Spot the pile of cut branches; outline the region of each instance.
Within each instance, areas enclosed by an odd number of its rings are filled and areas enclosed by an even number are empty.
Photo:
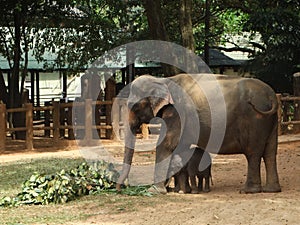
[[[61,170],[61,171],[51,175],[40,174],[36,172],[27,180],[22,185],[22,191],[15,197],[3,197],[0,201],[0,206],[13,206],[33,204],[39,204],[46,205],[50,203],[65,203],[81,196],[86,195],[109,192],[110,193],[116,193],[115,186],[115,182],[119,175],[113,164],[103,161],[99,161],[94,163],[82,163],[76,168],[69,171]],[[125,194],[134,195],[150,195],[146,190],[147,187],[132,188],[128,187],[124,192]]]

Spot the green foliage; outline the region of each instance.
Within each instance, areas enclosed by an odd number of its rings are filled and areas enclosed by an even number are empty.
[[[97,161],[99,162],[88,163],[82,163],[75,168],[68,171],[63,169],[59,172],[52,174],[42,174],[35,172],[22,184],[22,191],[15,196],[17,197],[10,197],[6,196],[0,199],[0,206],[5,207],[9,206],[30,205],[34,204],[37,205],[47,205],[51,203],[57,204],[61,203],[65,203],[84,195],[99,194],[116,194],[118,193],[115,188],[115,182],[119,175],[113,164],[103,161]],[[148,190],[149,186],[140,186],[132,187],[128,186],[122,190],[122,194],[133,196],[153,196]]]
[[[265,48],[265,50],[258,53],[255,57],[255,59],[257,75],[266,81],[273,84],[276,90],[282,92],[292,92],[292,74],[299,71],[300,67],[300,38],[299,40],[300,32],[300,7],[299,2],[294,1],[282,0],[275,4],[264,5],[261,1],[258,9],[250,15],[250,18],[247,24],[249,29],[260,32]]]
[[[31,177],[22,184],[22,190],[15,198],[7,197],[3,197],[0,201],[0,206],[11,206],[31,204],[39,204],[46,205],[50,203],[64,203],[72,200],[82,195],[93,194],[109,189],[113,189],[115,185],[114,181],[117,179],[118,173],[115,169],[112,163],[108,163],[104,161],[100,161],[92,164],[82,163],[78,167],[67,172],[64,170],[51,175],[43,175],[35,172]]]
[[[131,196],[144,196],[151,197],[153,194],[147,190],[151,187],[150,186],[146,186],[140,185],[142,186],[131,186],[133,187],[127,186],[123,191],[122,189],[122,194],[125,194]]]
[[[46,68],[51,69],[55,66],[67,68],[71,70],[79,69],[84,67],[107,51],[122,44],[137,40],[146,39],[150,37],[143,1],[132,0],[116,2],[112,0],[60,0],[56,1],[32,0],[25,1],[3,0],[0,11],[0,52],[10,63],[11,69],[15,62],[16,37],[14,32],[18,26],[21,30],[20,67],[26,67],[25,54],[31,53],[39,62],[43,62]],[[236,40],[230,39],[230,35],[240,35],[245,31],[262,37],[258,44],[248,36],[250,50],[254,60],[250,68],[255,75],[269,83],[278,91],[290,91],[292,74],[300,70],[300,43],[299,39],[300,25],[300,8],[299,1],[289,0],[248,0],[244,1],[230,0],[222,0],[210,1],[210,25],[208,37],[205,37],[204,22],[206,15],[205,6],[206,0],[192,0],[193,6],[192,16],[193,30],[196,46],[196,53],[202,53],[205,38],[209,39],[210,46],[217,46],[229,41],[236,42]],[[180,24],[179,1],[160,0],[162,14],[170,41],[180,44],[182,43]],[[55,65],[48,62],[46,53],[51,53],[51,59],[55,58]],[[240,47],[247,52],[246,48],[238,43],[232,43],[236,48]],[[15,15],[19,15],[18,24],[14,19]],[[19,84],[17,79],[12,84]]]
[[[248,21],[249,17],[249,15],[245,13],[240,10],[236,10],[228,9],[219,15],[220,24],[222,28],[222,33],[226,35],[226,36],[235,35],[241,35],[243,31],[243,25]],[[228,41],[228,39],[223,40],[226,41]]]

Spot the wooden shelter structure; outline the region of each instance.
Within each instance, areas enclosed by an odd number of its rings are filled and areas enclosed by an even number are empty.
[[[89,67],[94,65],[88,65],[74,72],[65,67],[57,67],[55,62],[56,56],[50,54],[46,54],[45,58],[45,62],[39,62],[31,56],[29,57],[27,70],[30,78],[30,87],[29,98],[33,104],[33,105],[38,107],[41,106],[40,89],[40,82],[41,78],[44,74],[42,73],[58,73],[62,80],[61,94],[60,98],[64,99],[68,97],[68,89],[67,78],[70,73],[74,74],[74,76],[76,72],[83,74],[84,73],[86,74],[82,75],[89,79],[90,74],[88,73]],[[140,62],[138,58],[134,60],[128,58],[131,54],[126,54],[126,50],[120,53],[121,57],[114,61],[105,62],[96,68],[99,76],[104,75],[104,80],[106,80],[110,77],[116,78],[115,74],[119,71],[121,71],[122,77],[121,81],[119,83],[120,86],[124,86],[132,81],[136,75],[147,74],[145,73],[154,74],[161,73],[161,67],[159,63],[146,63]],[[3,75],[9,89],[10,85],[11,69],[6,59],[2,56],[0,56],[0,69]],[[95,77],[92,78],[93,87],[94,86],[100,83],[95,81]],[[129,61],[134,62],[133,64],[128,64]],[[87,79],[82,79],[80,80],[84,81]],[[87,91],[83,90],[81,87],[81,91]]]
[[[244,68],[245,64],[246,64],[246,60],[237,60],[230,57],[226,55],[222,52],[216,49],[211,49],[213,48],[209,49],[209,67],[216,73],[220,74],[233,75],[237,75],[242,68]]]

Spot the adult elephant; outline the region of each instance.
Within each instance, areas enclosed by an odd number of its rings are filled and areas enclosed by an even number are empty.
[[[161,193],[166,193],[165,180],[171,176],[168,172],[169,167],[172,163],[172,155],[190,148],[192,144],[213,153],[224,154],[243,154],[247,157],[248,167],[247,178],[244,189],[244,193],[271,192],[277,192],[281,191],[278,177],[276,160],[277,150],[277,111],[278,105],[275,93],[269,86],[257,79],[230,76],[206,74],[180,74],[169,78],[157,78],[147,75],[141,76],[132,82],[128,99],[129,116],[127,128],[125,132],[125,151],[122,171],[117,183],[117,190],[121,190],[121,185],[128,176],[130,169],[135,146],[135,134],[142,123],[148,123],[155,117],[160,117],[162,121],[162,131],[156,149],[156,155],[154,181],[154,189]],[[260,169],[262,157],[266,168],[266,184],[262,189]],[[184,159],[185,164],[193,154],[191,150],[188,158]],[[174,113],[172,107],[176,109]]]

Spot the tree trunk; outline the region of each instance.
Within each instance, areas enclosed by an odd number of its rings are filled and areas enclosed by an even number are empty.
[[[19,87],[19,75],[20,69],[21,47],[21,25],[22,25],[21,21],[22,19],[20,11],[17,9],[15,9],[14,14],[14,27],[15,31],[14,42],[14,62],[12,70],[11,83],[9,95],[10,98],[9,105],[12,108],[21,107],[22,103],[21,99],[22,99]],[[13,113],[12,118],[12,122],[14,127],[25,127],[25,113],[21,113],[19,112],[17,113]],[[26,132],[24,131],[20,131],[16,132],[16,138],[19,139],[25,139],[26,137]]]
[[[188,49],[193,53],[195,52],[195,42],[193,32],[192,17],[191,19],[192,9],[192,0],[180,0],[180,27],[183,47],[187,48]],[[188,53],[187,55],[183,55],[183,60],[185,67],[185,72],[190,73],[195,73],[199,72],[198,64],[192,59],[194,58],[190,56],[192,55]]]
[[[17,11],[19,10],[15,10],[14,15],[14,28],[15,32],[14,43],[14,49],[13,64],[11,80],[10,91],[10,107],[16,107],[20,106],[21,102],[19,101],[20,99],[19,82],[19,78],[21,51],[21,17],[20,12]]]
[[[195,51],[195,42],[193,34],[192,17],[191,19],[192,7],[192,0],[181,0],[180,3],[180,27],[181,31],[182,41],[183,46],[189,49],[193,52]]]
[[[205,9],[205,35],[204,52],[204,59],[205,63],[209,66],[209,48],[210,48],[209,45],[210,27],[210,0],[206,0]]]
[[[150,33],[151,35],[154,40],[168,41],[169,42],[170,40],[168,35],[166,29],[163,17],[162,18],[161,7],[161,1],[159,0],[144,0],[144,9],[145,7]],[[163,64],[162,63],[163,72],[165,76],[171,76],[176,74],[180,71],[175,67],[171,65]],[[172,52],[172,49],[168,49],[164,52]]]
[[[28,66],[28,42],[26,36],[26,31],[27,23],[26,25],[24,20],[23,22],[22,27],[22,34],[24,38],[24,54],[25,52],[24,61],[24,68],[22,69],[21,78],[22,76],[21,82],[20,93],[23,94],[24,88],[25,79],[27,75],[28,71],[27,72]]]
[[[4,79],[2,71],[0,71],[0,103],[1,105],[1,101],[5,104],[9,103],[8,102],[8,95]]]
[[[161,1],[159,0],[144,0],[144,4],[146,11],[147,18],[150,31],[151,34],[154,39],[158,40],[169,41],[169,38],[167,33],[166,30],[163,18],[161,12]]]

